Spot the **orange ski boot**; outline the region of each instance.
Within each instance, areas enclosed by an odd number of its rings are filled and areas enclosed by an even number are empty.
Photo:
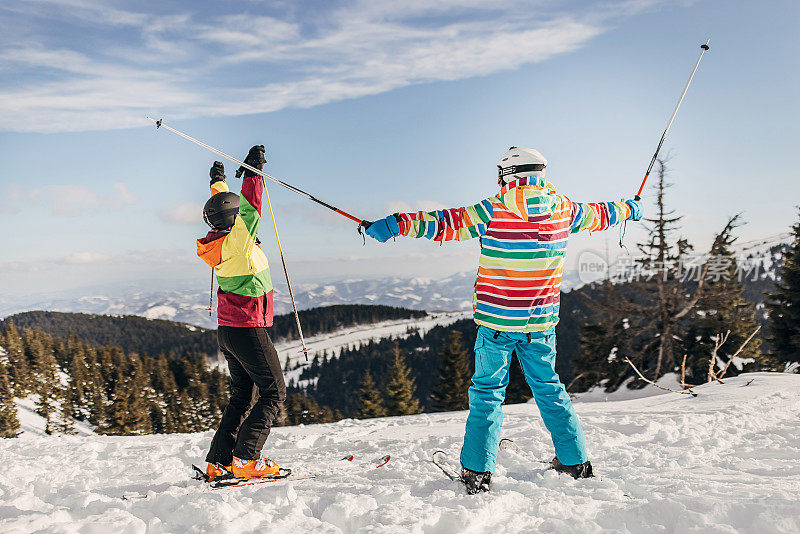
[[[231,465],[225,466],[220,466],[219,464],[211,463],[207,463],[206,474],[208,482],[211,482],[221,475],[225,474],[226,472],[231,473]]]
[[[231,471],[236,478],[240,479],[244,479],[275,476],[280,473],[278,465],[273,461],[267,458],[261,458],[257,460],[245,460],[234,457]]]

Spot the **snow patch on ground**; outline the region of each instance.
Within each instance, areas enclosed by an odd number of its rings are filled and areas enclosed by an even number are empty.
[[[297,472],[317,472],[315,479],[212,491],[188,480],[188,465],[204,458],[212,433],[126,437],[66,437],[32,436],[0,441],[0,530],[4,532],[128,532],[132,533],[241,532],[411,532],[433,534],[496,532],[642,532],[795,533],[800,531],[800,436],[797,431],[797,415],[800,411],[800,375],[753,373],[698,387],[698,398],[669,394],[632,400],[577,404],[598,478],[578,481],[557,474],[536,461],[552,459],[552,445],[534,404],[506,405],[503,435],[513,439],[526,453],[501,451],[492,493],[468,497],[460,484],[447,479],[429,462],[431,453],[440,448],[457,461],[466,415],[465,411],[273,429],[264,452]],[[385,467],[376,470],[370,463],[386,453],[394,457]],[[146,491],[147,499],[120,499]],[[339,462],[347,454],[355,454],[357,462]]]
[[[25,398],[15,398],[18,419],[20,423],[20,429],[23,436],[45,436],[46,422],[45,418],[36,413],[36,396],[30,396]],[[75,434],[81,436],[85,436],[94,435],[93,426],[85,422],[75,421]],[[2,512],[0,512],[0,517],[2,517]]]
[[[459,320],[472,317],[471,312],[450,312],[448,313],[433,313],[421,318],[417,318],[385,321],[372,324],[362,324],[306,338],[306,343],[309,349],[308,356],[309,362],[317,355],[322,356],[326,351],[329,357],[338,356],[344,348],[353,349],[371,341],[376,341],[386,338],[404,338],[414,332],[419,332],[422,336],[436,326],[447,326]],[[286,365],[287,360],[291,362],[290,367],[307,364],[301,352],[301,345],[298,340],[277,342],[275,346],[280,358],[282,365]],[[296,368],[283,374],[287,384],[293,379],[298,379],[302,368]]]
[[[606,392],[604,388],[600,387],[594,387],[587,391],[582,393],[573,394],[573,402],[594,402],[617,401],[643,398],[665,394],[675,394],[663,390],[649,384],[640,389],[629,389],[628,386],[631,382],[638,379],[633,378],[629,378],[616,390],[610,393]],[[676,390],[681,390],[679,379],[676,373],[667,373],[655,382],[660,386]]]

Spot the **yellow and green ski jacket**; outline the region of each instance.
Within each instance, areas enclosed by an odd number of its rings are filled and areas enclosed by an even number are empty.
[[[217,313],[219,325],[238,327],[270,327],[273,322],[273,287],[267,258],[256,241],[261,218],[262,195],[264,188],[263,177],[245,175],[239,200],[239,212],[229,233],[210,231],[206,236],[197,240],[197,255],[213,268],[219,287]],[[211,185],[211,195],[229,191],[227,184],[222,180]]]

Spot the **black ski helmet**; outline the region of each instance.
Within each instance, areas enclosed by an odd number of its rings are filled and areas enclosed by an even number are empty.
[[[212,196],[206,203],[203,210],[204,221],[215,231],[219,231],[228,229],[233,226],[236,217],[239,211],[239,195],[231,192],[221,192]]]

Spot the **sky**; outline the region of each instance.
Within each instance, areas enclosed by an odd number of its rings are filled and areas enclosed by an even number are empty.
[[[721,0],[520,1],[490,2],[473,0],[343,1],[116,2],[112,0],[5,0],[0,7],[0,222],[5,230],[0,258],[0,296],[11,297],[100,284],[206,286],[207,268],[195,255],[195,240],[206,232],[200,211],[208,193],[208,170],[216,156],[146,121],[147,114],[242,159],[253,144],[267,145],[266,171],[360,217],[371,221],[392,212],[469,205],[496,194],[496,161],[510,145],[538,148],[549,160],[548,178],[574,201],[605,201],[633,196],[703,43],[711,37],[711,50],[706,54],[664,146],[670,160],[669,206],[684,216],[681,232],[702,251],[731,215],[741,212],[746,222],[737,232],[743,242],[786,232],[798,216],[800,41],[796,29],[800,7],[794,0],[760,2]],[[478,242],[441,244],[411,239],[364,244],[353,223],[273,184],[269,189],[291,276],[303,283],[390,276],[437,277],[477,268]],[[618,230],[571,239],[568,267],[585,250],[620,254]],[[265,218],[260,232],[276,279],[281,271],[271,223]],[[641,224],[631,224],[625,242],[634,244],[646,235]],[[236,190],[235,165],[226,163],[230,186]],[[652,192],[647,191],[645,213],[652,213]]]

